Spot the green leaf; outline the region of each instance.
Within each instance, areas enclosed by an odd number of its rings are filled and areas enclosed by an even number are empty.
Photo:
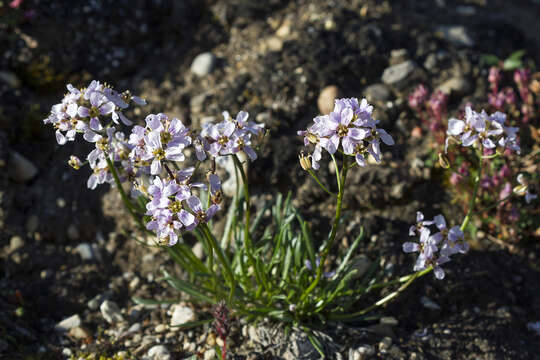
[[[322,345],[315,335],[313,334],[311,330],[310,330],[305,333],[313,346],[321,356],[322,360],[326,358]]]
[[[512,53],[507,59],[521,59],[526,53],[526,51],[522,49],[523,50],[518,50]]]
[[[485,54],[481,56],[481,60],[487,65],[494,66],[498,65],[499,61],[500,61],[498,57],[494,55],[490,54]]]
[[[199,287],[195,288],[195,286],[187,282],[172,276],[168,272],[164,271],[165,276],[164,278],[171,286],[177,290],[185,293],[200,301],[205,302],[212,304],[216,304],[216,301],[207,295],[198,290],[203,288]]]
[[[505,60],[503,64],[503,69],[506,70],[514,70],[523,66],[521,59],[515,59],[509,58]]]
[[[353,243],[349,249],[342,262],[338,268],[335,275],[339,276],[342,271],[344,270],[348,263],[353,253],[359,245],[364,236],[364,230],[362,226],[360,229],[360,233]]]

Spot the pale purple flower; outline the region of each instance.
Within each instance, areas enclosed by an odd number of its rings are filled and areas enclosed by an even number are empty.
[[[101,130],[102,126],[99,120],[99,116],[102,116],[110,114],[114,111],[115,107],[114,103],[107,98],[102,92],[98,91],[92,91],[88,95],[91,107],[80,106],[77,111],[80,118],[90,118],[89,127],[93,130]]]
[[[465,120],[461,120],[453,118],[449,120],[447,134],[448,136],[445,142],[445,152],[447,152],[449,142],[452,138],[455,139],[464,146],[470,146],[478,143],[482,145],[483,149],[494,149],[497,145],[508,148],[515,151],[519,151],[516,141],[517,128],[504,127],[506,115],[500,112],[497,112],[488,116],[485,111],[478,113],[473,111],[468,105],[465,110]],[[506,134],[506,137],[501,135]]]
[[[416,231],[419,231],[426,226],[432,225],[435,222],[431,220],[424,220],[424,216],[422,212],[418,211],[417,210],[416,217],[416,224],[412,225],[409,229],[409,236],[414,236],[416,235]]]
[[[199,198],[195,196],[191,196],[187,201],[188,205],[193,212],[195,217],[194,223],[197,224],[201,222],[205,223],[209,221],[216,213],[219,209],[219,205],[213,204],[205,211],[202,206],[202,204]]]
[[[377,122],[371,116],[373,107],[364,99],[359,103],[357,98],[345,98],[335,100],[334,110],[329,114],[315,117],[312,124],[304,131],[297,131],[298,135],[303,136],[305,146],[311,144],[315,145],[313,154],[311,156],[312,166],[315,170],[319,168],[319,162],[322,156],[321,152],[323,148],[331,154],[335,153],[341,145],[344,154],[354,156],[358,166],[365,166],[368,154],[372,155],[378,163],[381,159],[380,140],[389,145],[395,144],[392,138],[385,130],[376,128]]]

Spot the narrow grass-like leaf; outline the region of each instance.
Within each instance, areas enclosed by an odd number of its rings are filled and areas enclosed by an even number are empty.
[[[201,291],[202,287],[198,287],[196,288],[191,284],[187,282],[177,278],[164,271],[165,276],[164,279],[174,288],[179,291],[181,291],[200,301],[206,302],[215,305],[216,301]]]
[[[307,330],[306,333],[307,336],[309,340],[313,346],[321,356],[322,359],[326,359],[326,356],[324,352],[323,347],[319,340],[317,338],[312,332],[311,330]]]
[[[350,247],[337,270],[336,273],[337,276],[340,276],[341,272],[345,269],[352,255],[356,249],[359,245],[364,236],[364,231],[363,226],[360,230],[360,233],[353,243]]]

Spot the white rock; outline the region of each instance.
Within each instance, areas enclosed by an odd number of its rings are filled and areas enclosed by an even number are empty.
[[[194,311],[190,307],[178,305],[174,305],[170,323],[171,327],[181,325],[188,322],[196,321],[196,315]]]
[[[151,360],[169,360],[171,359],[171,355],[169,350],[163,345],[155,345],[148,350],[146,359]]]
[[[80,326],[82,321],[81,320],[80,316],[77,314],[75,314],[63,320],[57,324],[56,323],[55,330],[56,330],[60,332],[66,332],[73,328]]]
[[[11,151],[9,154],[9,161],[10,165],[8,169],[8,174],[11,179],[16,182],[20,183],[24,183],[32,179],[38,174],[38,170],[36,166],[29,160],[19,153],[15,151]]]
[[[216,64],[217,60],[216,56],[210,52],[206,52],[196,56],[191,65],[191,71],[197,75],[201,77],[205,76],[212,72]]]
[[[465,27],[461,25],[451,25],[449,26],[439,26],[436,31],[437,34],[449,42],[456,46],[473,47],[475,43],[471,36]]]
[[[20,248],[22,248],[25,244],[24,240],[20,236],[16,235],[10,238],[10,252],[12,252],[19,249]]]
[[[118,306],[115,302],[109,300],[105,300],[101,305],[100,308],[102,316],[103,316],[108,323],[113,324],[118,322],[122,322],[124,320],[122,315]]]
[[[216,351],[212,348],[208,350],[204,353],[204,360],[214,360],[216,357]]]
[[[351,348],[349,351],[349,360],[364,360],[369,358],[375,354],[375,349],[373,346],[369,345],[365,344],[367,345],[362,345],[354,349]]]
[[[101,261],[101,255],[99,249],[99,248],[96,244],[84,243],[80,243],[75,249],[75,251],[81,256],[82,260],[95,261],[93,260]]]

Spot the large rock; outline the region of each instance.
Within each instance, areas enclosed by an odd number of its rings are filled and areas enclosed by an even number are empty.
[[[384,102],[388,101],[392,99],[392,93],[388,86],[384,84],[379,83],[373,84],[367,87],[362,92],[369,102]]]
[[[38,170],[36,166],[29,160],[19,153],[15,151],[11,151],[9,154],[9,163],[8,172],[10,179],[16,182],[20,183],[24,183],[29,181],[33,178],[38,174]]]
[[[322,114],[329,114],[334,108],[335,101],[339,95],[339,91],[338,87],[334,85],[331,85],[324,88],[321,92],[318,98],[317,103],[319,110]]]
[[[195,312],[191,308],[187,306],[175,305],[172,310],[173,310],[170,324],[172,328],[173,327],[178,326],[184,324],[188,322],[196,321],[197,318]]]
[[[472,88],[470,81],[463,77],[455,77],[446,81],[438,86],[437,90],[439,90],[446,94],[450,95],[461,96],[467,94],[471,92]]]
[[[385,69],[382,76],[382,82],[389,85],[400,85],[412,74],[414,70],[418,68],[417,64],[411,60],[406,61],[396,65],[391,66]]]

